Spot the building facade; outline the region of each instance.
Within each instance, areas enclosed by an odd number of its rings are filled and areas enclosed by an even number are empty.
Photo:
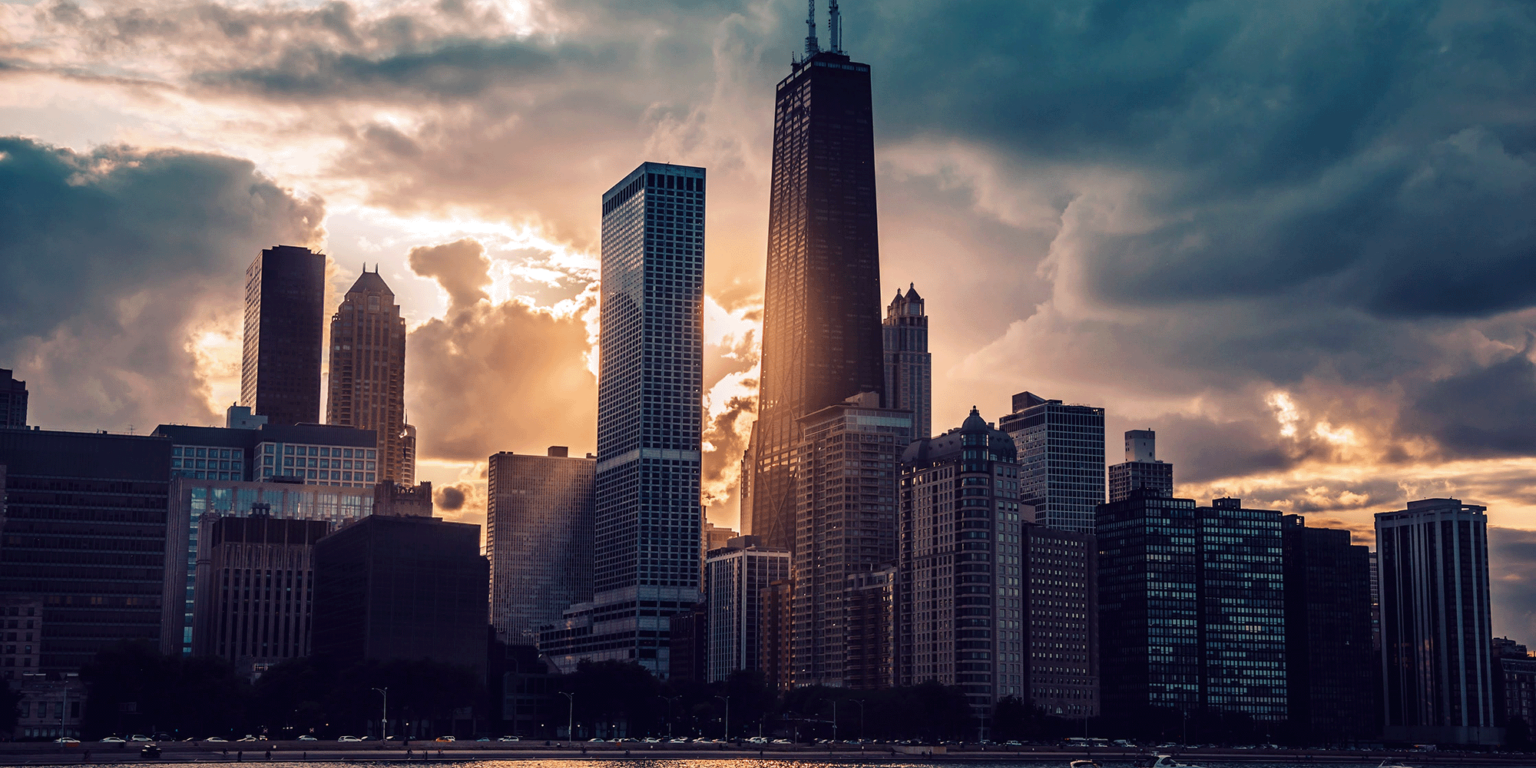
[[[1224,498],[1198,510],[1196,563],[1199,610],[1198,624],[1201,653],[1200,704],[1208,711],[1246,714],[1257,721],[1274,722],[1287,719],[1286,652],[1282,517],[1280,512],[1242,508],[1240,499]]]
[[[246,270],[241,402],[274,425],[291,425],[319,422],[320,412],[326,256],[303,247],[277,246],[261,251]]]
[[[762,668],[760,645],[763,619],[762,592],[771,584],[789,577],[790,557],[787,551],[761,548],[757,537],[734,537],[722,547],[711,550],[705,566],[705,603],[708,607],[707,682],[726,682],[734,672],[742,670],[756,671]]]
[[[379,274],[363,272],[345,295],[344,300],[331,319],[327,412],[326,424],[374,431],[376,440],[374,453],[379,481],[405,482],[403,466],[405,453],[403,443],[406,434],[404,390],[406,328],[392,291]]]
[[[1387,740],[1447,744],[1498,744],[1502,737],[1494,716],[1492,641],[1489,595],[1486,508],[1450,499],[1410,501],[1405,510],[1380,513],[1375,516],[1380,575],[1384,736]]]
[[[763,537],[768,547],[795,550],[795,454],[802,441],[800,418],[862,392],[882,393],[885,386],[870,68],[837,50],[821,51],[812,38],[805,57],[776,88],[759,415],[754,427],[751,505],[742,510],[742,533]]]
[[[179,425],[159,425],[152,434],[172,440],[172,476],[191,479],[230,481],[271,480],[343,487],[368,487],[378,482],[376,439],[373,431],[326,425],[308,424],[293,426],[259,423],[254,426],[202,427]],[[231,407],[229,424],[238,424],[240,407]]]
[[[902,459],[899,587],[899,683],[911,686],[930,680],[961,688],[978,717],[985,719],[998,699],[1025,694],[1026,661],[1022,658],[1025,615],[1022,611],[1020,531],[1024,515],[1018,500],[1019,476],[1015,445],[1008,435],[988,424],[974,407],[962,425],[937,437],[915,441],[905,448]]]
[[[1098,716],[1100,689],[1097,541],[1093,535],[1055,529],[1024,521],[1020,534],[1022,555],[1023,649],[1005,651],[1020,654],[1023,662],[1026,691],[1022,699],[1050,714],[1071,719]]]
[[[784,691],[792,687],[793,648],[792,643],[793,621],[793,581],[786,579],[771,584],[762,590],[759,597],[761,605],[761,627],[759,651],[764,679],[772,689]]]
[[[1313,743],[1341,743],[1374,737],[1377,733],[1376,666],[1371,637],[1369,551],[1365,546],[1352,544],[1348,530],[1307,527],[1303,516],[1287,514],[1283,519],[1283,545],[1288,712],[1292,726]]]
[[[1506,638],[1494,638],[1496,725],[1506,729],[1507,743],[1513,744],[1519,731],[1523,728],[1527,739],[1530,738],[1532,725],[1536,723],[1536,657],[1532,657],[1525,646],[1517,644]]]
[[[1155,432],[1151,430],[1132,430],[1125,433],[1125,459],[1123,463],[1110,466],[1108,470],[1109,501],[1114,502],[1126,499],[1132,490],[1145,489],[1154,494],[1169,497],[1173,496],[1173,464],[1156,459],[1155,446]]]
[[[17,719],[12,738],[19,740],[45,740],[63,737],[79,738],[83,707],[86,701],[86,686],[73,672],[62,675],[29,674],[23,677],[13,686],[20,698],[17,708]]]
[[[705,198],[705,169],[645,162],[603,195],[602,278],[597,454],[595,485],[593,603],[574,606],[565,618],[541,637],[540,649],[566,669],[582,658],[635,661],[659,676],[668,674],[668,615],[699,602],[701,521],[702,343]]]
[[[0,369],[0,429],[11,428],[25,428],[27,424],[28,394],[24,381],[16,380],[13,375],[13,371],[8,369]]]
[[[504,452],[491,456],[488,463],[488,504],[486,545],[491,564],[491,621],[500,640],[510,644],[537,644],[539,627],[559,622],[566,606],[591,600],[594,529],[594,485],[596,461],[591,457],[569,457],[565,447],[551,447],[546,456],[522,455]]]
[[[791,563],[793,581],[792,684],[797,687],[814,685],[849,687],[849,669],[867,664],[849,655],[847,619],[850,577],[896,564],[898,553],[898,497],[902,452],[911,441],[911,413],[880,408],[879,393],[867,392],[803,417],[800,421],[801,444],[797,453],[795,543]]]
[[[1094,533],[1095,510],[1105,499],[1104,409],[1082,405],[1067,405],[1058,400],[1047,400],[1028,391],[1013,396],[1013,413],[1003,417],[998,425],[1015,440],[1022,472],[1022,486],[1020,501],[1034,509],[1034,521],[1052,528],[1087,533]]]
[[[885,403],[889,408],[912,411],[914,417],[914,440],[931,437],[932,362],[928,347],[928,320],[923,299],[909,283],[909,290],[904,294],[898,290],[895,297],[887,307],[882,329],[885,370]]]
[[[35,596],[19,595],[0,596],[0,613],[3,617],[3,643],[0,647],[0,672],[7,681],[20,679],[26,675],[39,673],[41,658],[42,616],[43,601]],[[3,473],[0,473],[0,495],[3,495]]]
[[[415,425],[408,424],[404,426],[401,442],[402,457],[401,462],[400,483],[407,486],[415,485],[417,446],[417,431]]]

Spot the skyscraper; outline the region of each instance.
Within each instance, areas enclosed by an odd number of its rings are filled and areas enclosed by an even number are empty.
[[[1034,521],[1052,528],[1093,534],[1096,508],[1105,501],[1104,409],[1085,405],[1067,405],[1058,400],[1048,400],[1027,391],[1013,396],[1013,413],[1002,417],[998,425],[1012,436],[1017,446],[1023,478],[1020,502],[1034,508]]]
[[[343,302],[332,318],[327,423],[370,430],[376,432],[378,481],[402,482],[404,451],[402,443],[405,432],[404,383],[406,329],[392,291],[377,272],[364,271],[346,294]]]
[[[1155,448],[1155,432],[1151,430],[1132,430],[1125,433],[1125,462],[1108,467],[1109,501],[1114,502],[1127,498],[1131,490],[1146,489],[1156,495],[1171,497],[1173,493],[1173,465],[1156,459]]]
[[[769,222],[759,417],[755,425],[750,509],[742,513],[752,523],[742,533],[761,536],[770,548],[795,548],[794,452],[801,441],[799,418],[863,392],[884,393],[884,375],[870,68],[844,55],[834,12],[832,48],[823,52],[816,41],[814,17],[808,20],[807,54],[777,86]]]
[[[1283,542],[1287,685],[1289,720],[1311,743],[1336,743],[1374,736],[1377,708],[1374,695],[1377,690],[1371,634],[1369,552],[1365,546],[1352,544],[1348,530],[1308,527],[1301,515],[1286,515],[1283,519]]]
[[[924,301],[911,284],[905,295],[899,291],[888,306],[883,325],[885,372],[885,401],[890,408],[911,411],[914,415],[914,439],[925,439],[931,435],[931,355],[928,351],[928,319],[924,310]]]
[[[402,461],[400,472],[400,483],[409,486],[415,484],[417,445],[417,433],[415,425],[405,424],[401,438]]]
[[[488,503],[486,544],[491,563],[491,601],[492,623],[500,640],[509,644],[535,644],[539,627],[557,622],[566,606],[591,599],[595,459],[570,457],[565,447],[550,447],[547,456],[519,455],[504,451],[488,458]]]
[[[0,428],[26,428],[28,393],[24,381],[14,379],[12,370],[0,368]]]
[[[276,426],[319,422],[320,412],[321,378],[326,257],[307,248],[281,245],[263,251],[250,263],[246,273],[241,402]]]
[[[1026,702],[1051,714],[1072,719],[1099,715],[1100,689],[1097,542],[1095,535],[1055,529],[1024,521],[1021,531],[1022,552],[1023,650],[1011,648],[1004,652],[1021,654],[1025,670]]]
[[[1384,717],[1384,738],[1390,741],[1429,742],[1444,744],[1497,744],[1502,736],[1495,724],[1495,713],[1485,507],[1465,504],[1455,499],[1429,499],[1409,502],[1406,510],[1380,513],[1375,516],[1379,561]]]
[[[645,162],[603,195],[600,358],[595,513],[594,593],[592,605],[574,606],[561,623],[540,637],[541,650],[565,668],[582,658],[632,660],[661,676],[668,674],[668,615],[688,608],[699,600],[699,569],[702,402],[702,345],[705,191],[705,169]]]
[[[1281,514],[1276,511],[1243,508],[1240,498],[1222,498],[1198,510],[1197,547],[1198,628],[1201,651],[1200,702],[1207,711],[1243,713],[1258,721],[1282,721],[1288,717]]]
[[[734,537],[723,547],[712,549],[706,562],[705,601],[708,607],[706,682],[724,682],[736,671],[761,669],[760,643],[762,630],[762,594],[772,583],[788,578],[790,563],[789,552],[760,548],[756,537]]]

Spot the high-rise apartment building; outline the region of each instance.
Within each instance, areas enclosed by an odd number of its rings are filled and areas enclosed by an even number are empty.
[[[662,677],[668,673],[668,615],[699,602],[701,517],[702,345],[705,199],[705,169],[645,162],[603,195],[601,320],[595,515],[594,591],[592,603],[573,606],[564,620],[541,635],[540,649],[564,669],[584,658],[634,661]]]
[[[760,592],[761,610],[761,629],[759,647],[759,655],[765,680],[772,689],[784,691],[792,687],[792,677],[793,581],[787,579],[770,584]]]
[[[1132,490],[1145,489],[1156,495],[1171,497],[1173,493],[1173,464],[1156,459],[1155,448],[1155,432],[1151,430],[1132,430],[1125,433],[1125,459],[1123,463],[1110,466],[1108,470],[1109,490],[1109,501],[1114,502],[1126,499]]]
[[[277,426],[319,422],[320,410],[326,256],[303,247],[277,246],[262,251],[250,264],[246,272],[241,403]]]
[[[800,418],[862,392],[883,393],[884,378],[878,238],[870,67],[846,57],[836,41],[831,50],[821,51],[813,34],[808,40],[806,56],[776,88],[759,415],[754,427],[750,507],[743,509],[743,533],[764,537],[768,547],[792,549],[796,546],[795,452],[802,441]]]
[[[1386,740],[1446,744],[1498,744],[1502,735],[1495,723],[1491,620],[1490,616],[1486,508],[1451,499],[1429,499],[1409,502],[1406,510],[1378,513],[1375,517],[1380,572],[1384,734]]]
[[[792,677],[794,687],[814,685],[849,687],[848,669],[866,662],[849,657],[846,613],[850,577],[897,563],[898,490],[902,452],[911,441],[911,413],[881,408],[879,393],[867,392],[802,417],[800,427],[803,440],[797,453],[796,516],[796,545],[792,555],[793,602]]]
[[[844,644],[846,648],[843,680],[846,688],[865,690],[889,688],[896,685],[896,650],[898,639],[896,593],[897,589],[897,569],[893,564],[874,571],[855,573],[849,576],[846,587]]]
[[[0,429],[9,428],[25,428],[27,419],[28,397],[25,381],[16,380],[10,369],[0,369]]]
[[[327,412],[327,424],[375,431],[378,476],[379,481],[403,482],[405,421],[404,386],[406,327],[392,291],[378,273],[363,272],[349,290],[331,320]]]
[[[1015,440],[1022,472],[1021,502],[1034,508],[1034,521],[1052,528],[1087,533],[1094,533],[1095,510],[1105,499],[1104,409],[1085,405],[1068,405],[1059,400],[1047,400],[1028,391],[1013,396],[1013,412],[1000,420],[999,426]]]
[[[1099,715],[1100,686],[1097,543],[1094,535],[1049,528],[1035,523],[1023,522],[1020,534],[1022,556],[1023,650],[1010,648],[1004,652],[1019,654],[1024,666],[1026,691],[1022,699],[1052,715],[1072,719]],[[1003,630],[1012,633],[1016,626]]]
[[[594,485],[596,462],[593,457],[569,457],[567,447],[551,447],[545,457],[504,452],[491,456],[488,463],[488,504],[486,545],[491,564],[491,620],[500,641],[515,645],[536,645],[539,627],[559,622],[566,606],[591,600],[594,529]]]
[[[1301,515],[1286,515],[1283,519],[1283,543],[1287,689],[1289,721],[1310,743],[1339,743],[1375,736],[1377,686],[1371,635],[1369,552],[1365,546],[1352,544],[1348,530],[1307,527]]]
[[[1243,713],[1258,721],[1282,721],[1287,718],[1286,653],[1282,520],[1280,512],[1243,508],[1239,499],[1225,497],[1197,510],[1197,579],[1199,610],[1198,626],[1201,651],[1200,703],[1207,711]]]
[[[1018,501],[1019,473],[1015,446],[1009,436],[986,422],[974,407],[961,426],[936,437],[913,442],[903,450],[900,496],[899,639],[898,679],[903,686],[933,680],[962,689],[978,718],[986,719],[999,698],[1024,695],[1027,664],[1022,655],[1025,616],[1020,591],[1022,554],[1020,536],[1023,514]]]
[[[759,647],[762,630],[762,592],[773,583],[789,577],[790,557],[787,551],[762,548],[756,536],[732,538],[725,546],[711,550],[705,566],[705,602],[708,609],[706,682],[725,682],[734,672],[742,670],[759,670],[762,666]]]
[[[889,408],[911,411],[914,415],[914,439],[928,438],[931,434],[931,390],[932,368],[931,355],[928,350],[928,318],[924,310],[925,302],[911,284],[905,294],[898,290],[887,308],[882,330],[885,367],[885,402]]]

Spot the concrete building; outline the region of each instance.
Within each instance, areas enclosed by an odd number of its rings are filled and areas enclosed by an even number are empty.
[[[406,328],[392,291],[379,274],[363,272],[345,295],[344,300],[331,319],[327,411],[326,424],[374,431],[376,440],[377,481],[406,482],[403,467],[405,453],[403,443],[406,432],[404,394]]]
[[[1282,519],[1288,708],[1290,724],[1312,743],[1342,743],[1376,737],[1378,705],[1375,655],[1371,642],[1370,569],[1369,551],[1365,546],[1352,544],[1348,530],[1307,527],[1303,516],[1287,515]]]
[[[559,622],[566,606],[591,600],[594,529],[594,486],[596,462],[593,457],[569,457],[567,447],[550,447],[546,456],[499,453],[488,458],[487,554],[491,562],[491,620],[498,638],[509,644],[537,644],[539,627]]]
[[[16,380],[13,376],[13,371],[8,369],[0,369],[0,429],[11,428],[25,428],[27,424],[28,394],[24,381]]]
[[[17,709],[17,722],[12,734],[16,740],[50,740],[62,737],[81,738],[82,711],[86,701],[86,688],[75,672],[58,675],[30,674],[20,678],[13,688],[21,696]]]
[[[759,670],[762,666],[759,647],[762,629],[762,591],[773,583],[789,577],[790,557],[787,551],[762,548],[759,538],[748,536],[729,539],[724,546],[711,550],[705,566],[705,603],[708,607],[707,682],[723,682],[738,670]]]
[[[1155,448],[1155,432],[1151,430],[1132,430],[1125,433],[1125,459],[1123,463],[1110,466],[1108,470],[1109,488],[1109,502],[1120,501],[1128,497],[1132,490],[1144,489],[1156,495],[1171,497],[1173,493],[1173,464],[1156,459]]]
[[[887,308],[882,328],[885,372],[885,402],[888,408],[911,411],[914,415],[914,440],[931,437],[932,362],[928,347],[928,318],[924,310],[925,302],[910,283],[905,295],[899,289]]]
[[[1450,499],[1429,499],[1409,502],[1405,510],[1379,513],[1375,516],[1381,585],[1381,617],[1384,720],[1384,738],[1392,742],[1498,745],[1503,735],[1495,723],[1493,647],[1489,603],[1486,508]]]
[[[846,614],[850,577],[897,563],[898,492],[902,453],[911,441],[911,412],[880,408],[880,394],[868,391],[800,418],[799,431],[804,436],[796,455],[796,544],[792,556],[793,601],[792,680],[794,686],[820,685],[843,688],[851,684],[848,671],[867,662],[849,657]]]
[[[0,596],[0,621],[3,625],[3,643],[0,647],[0,673],[8,681],[20,679],[27,675],[39,673],[41,658],[42,618],[43,601],[35,596],[21,595]],[[0,495],[3,495],[3,475],[0,475]]]
[[[1059,400],[1047,400],[1028,391],[1013,396],[1013,413],[1003,416],[998,425],[1014,439],[1022,474],[1020,502],[1034,509],[1033,521],[1057,529],[1088,533],[1094,533],[1095,510],[1105,499],[1104,409],[1085,405],[1068,405]]]
[[[241,397],[241,404],[276,426],[318,423],[320,411],[326,256],[303,247],[279,246],[261,251],[246,270]]]
[[[1100,687],[1097,544],[1094,535],[1056,529],[1024,521],[1020,531],[1020,547],[1022,551],[1023,649],[1007,649],[1003,652],[1018,654],[1023,662],[1026,691],[1022,699],[1048,713],[1070,719],[1099,716]]]
[[[373,514],[387,516],[432,517],[434,509],[432,484],[428,482],[413,486],[389,482],[383,482],[375,485],[373,497]]]
[[[899,587],[899,683],[913,686],[929,680],[961,687],[979,718],[988,719],[996,700],[1025,694],[1026,661],[1021,656],[1024,634],[1021,592],[1021,530],[1024,512],[1018,500],[1020,469],[1013,439],[984,420],[974,407],[961,426],[934,438],[918,440],[905,447],[902,457]]]

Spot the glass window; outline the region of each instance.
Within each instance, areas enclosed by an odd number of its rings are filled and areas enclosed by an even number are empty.
[[[330,457],[330,447],[321,447],[319,450],[319,455],[322,457]]]
[[[196,448],[196,457],[206,457],[206,448]]]
[[[308,446],[308,456],[318,456],[318,448],[315,446]]]
[[[284,454],[290,456],[294,455],[294,446],[290,445],[286,445],[288,446],[284,446]]]
[[[353,457],[353,449],[349,448],[345,448],[347,449],[343,449],[343,457],[349,459]]]
[[[376,449],[367,449],[367,459],[376,459]],[[372,468],[371,464],[369,468]]]

